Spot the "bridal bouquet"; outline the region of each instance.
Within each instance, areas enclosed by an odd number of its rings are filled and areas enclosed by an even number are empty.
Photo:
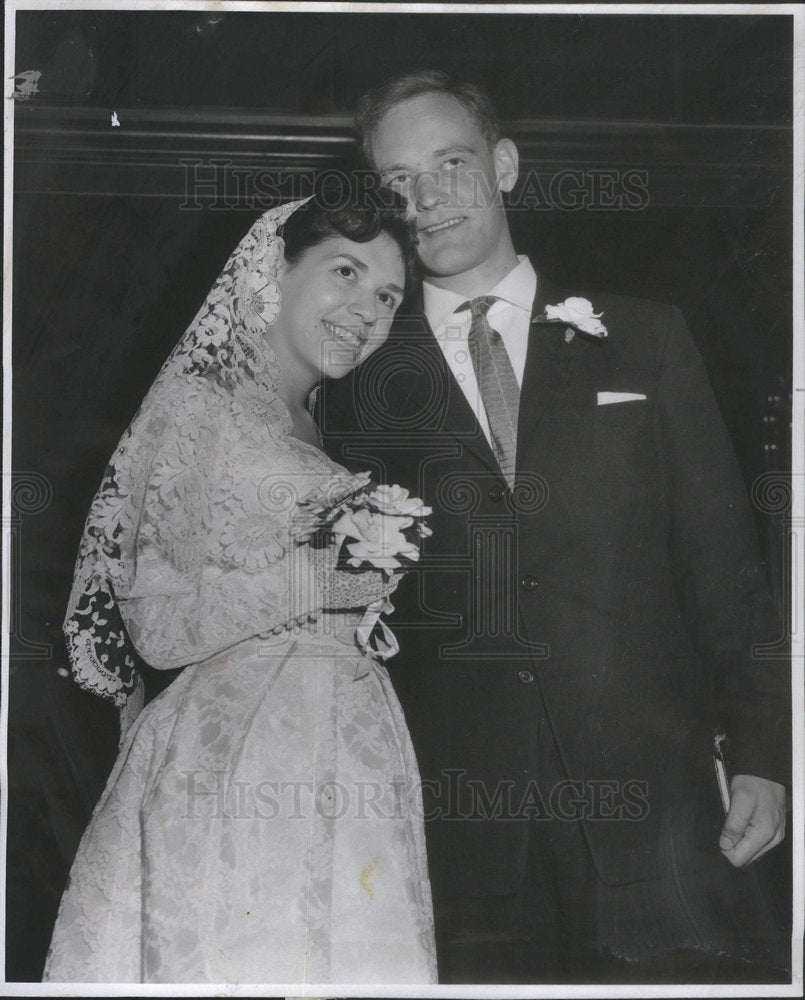
[[[378,485],[372,483],[369,472],[330,481],[326,488],[300,501],[295,534],[298,544],[306,543],[317,549],[334,544],[339,554],[339,569],[380,569],[388,576],[419,559],[421,539],[432,534],[424,520],[432,511],[419,498],[409,497],[409,491],[400,486]]]

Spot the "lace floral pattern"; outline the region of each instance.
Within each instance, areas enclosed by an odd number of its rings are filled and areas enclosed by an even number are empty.
[[[195,454],[193,485],[206,499],[205,516],[214,526],[205,549],[179,500],[187,490],[183,474],[166,477],[148,493],[141,519],[153,529],[138,535],[137,571],[117,600],[129,632],[154,665],[193,664],[139,715],[129,732],[106,790],[80,846],[55,928],[46,970],[47,981],[324,983],[331,982],[435,982],[435,956],[418,772],[402,714],[383,666],[357,672],[362,655],[353,638],[360,613],[314,614],[313,609],[331,602],[362,606],[390,585],[379,572],[351,574],[335,570],[332,552],[294,545],[292,533],[297,496],[316,496],[344,472],[319,452],[291,438],[254,443],[256,428],[246,434],[210,387],[205,411],[218,434],[211,443],[204,434],[206,460]],[[259,563],[249,569],[227,551],[239,525],[252,526],[262,516],[271,529]],[[166,501],[183,510],[183,517],[158,523]]]
[[[324,616],[317,623],[267,642],[253,639],[187,670],[140,714],[130,730],[104,796],[81,843],[53,935],[44,978],[50,982],[242,983],[283,984],[281,995],[298,992],[289,985],[338,982],[435,983],[435,953],[417,768],[399,705],[381,665],[355,681],[354,616]]]
[[[179,573],[200,573],[209,554],[203,550],[213,524],[216,499],[210,495],[197,464],[217,438],[208,407],[214,397],[214,413],[228,410],[257,448],[267,439],[282,441],[290,430],[290,416],[276,393],[281,371],[265,339],[266,328],[277,318],[281,302],[275,274],[283,251],[278,229],[299,202],[269,211],[260,217],[233,252],[191,325],[163,367],[112,458],[91,507],[82,539],[65,624],[65,635],[76,682],[126,710],[123,723],[135,716],[142,698],[137,672],[141,653],[122,627],[117,602],[129,591],[139,545],[157,545]],[[282,555],[282,544],[268,512],[255,511],[247,500],[226,525],[226,559],[246,572],[260,572]]]
[[[46,982],[175,983],[435,983],[435,949],[417,767],[402,713],[384,669],[355,646],[360,610],[329,614],[324,608],[361,609],[395,588],[380,572],[336,572],[334,552],[297,543],[299,513],[350,487],[351,477],[319,451],[289,436],[289,414],[275,393],[280,372],[261,335],[280,307],[272,276],[281,250],[275,229],[290,209],[271,213],[256,224],[234,254],[186,335],[164,367],[109,465],[86,522],[65,629],[77,681],[123,708],[124,735],[118,760],[78,850],[57,918],[45,971]],[[137,675],[139,656],[155,668],[187,668],[142,712]]]

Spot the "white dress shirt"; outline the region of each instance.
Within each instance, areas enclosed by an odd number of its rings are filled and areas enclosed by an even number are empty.
[[[423,282],[424,309],[427,319],[451,371],[461,388],[491,445],[491,436],[488,421],[468,347],[468,339],[471,322],[471,310],[456,311],[469,297]],[[490,326],[499,333],[508,354],[518,385],[522,388],[532,308],[537,286],[537,277],[527,257],[518,255],[519,263],[492,289],[478,292],[473,298],[483,295],[495,296],[498,300],[490,307],[487,317]]]

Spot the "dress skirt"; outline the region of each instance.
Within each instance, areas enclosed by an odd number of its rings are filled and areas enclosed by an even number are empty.
[[[434,983],[437,977],[418,770],[402,712],[383,665],[359,653],[354,640],[355,616],[324,615],[307,629],[266,638],[255,637],[186,670],[141,713],[127,735],[112,774],[78,850],[54,930],[44,978],[52,982],[241,983]]]

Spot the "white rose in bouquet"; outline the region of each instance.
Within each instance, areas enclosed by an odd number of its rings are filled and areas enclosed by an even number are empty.
[[[419,548],[415,543],[408,541],[402,531],[413,524],[413,517],[393,515],[362,509],[347,511],[333,524],[332,529],[337,549],[346,541],[346,548],[350,555],[349,564],[356,567],[366,563],[390,573],[404,564],[398,556],[414,562],[419,558]]]
[[[410,497],[408,490],[398,485],[381,485],[371,492],[368,497],[369,503],[385,514],[415,517],[424,517],[432,513],[432,508],[425,506],[420,498]]]

